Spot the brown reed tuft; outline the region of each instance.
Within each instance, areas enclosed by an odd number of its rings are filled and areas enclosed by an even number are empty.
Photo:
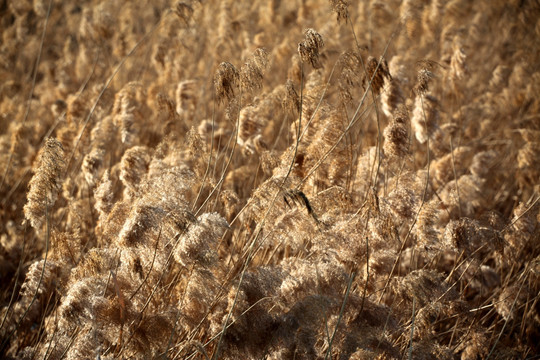
[[[416,83],[414,87],[414,93],[418,95],[423,95],[428,92],[430,83],[432,79],[436,77],[436,76],[433,72],[438,63],[432,60],[425,59],[419,61],[416,63],[417,71],[417,79]]]
[[[439,105],[439,102],[437,98],[429,94],[423,94],[415,98],[414,107],[411,119],[411,126],[417,140],[423,145],[432,135],[438,127],[438,123],[440,119],[440,114],[438,109]]]
[[[332,9],[337,15],[337,20],[340,21],[340,19],[348,20],[347,19],[349,15],[348,12],[348,8],[349,4],[347,0],[332,0],[330,1],[332,8]]]
[[[367,60],[365,65],[366,69],[363,79],[362,84],[365,90],[370,86],[372,87],[375,94],[379,94],[383,88],[386,79],[392,79],[388,69],[388,65],[385,59],[381,57],[379,61],[373,57],[371,55]]]
[[[339,86],[343,97],[345,101],[349,102],[353,100],[352,91],[355,87],[359,87],[363,80],[362,73],[362,60],[359,53],[354,51],[347,51],[340,56],[340,64],[342,68],[340,73],[339,82]]]
[[[309,28],[304,31],[305,39],[298,44],[298,52],[303,62],[310,63],[314,69],[318,69],[322,67],[320,60],[320,52],[324,46],[324,42],[322,36],[312,28]]]
[[[391,158],[396,158],[400,159],[405,157],[408,153],[409,149],[409,120],[406,107],[402,105],[395,112],[391,123],[384,129],[384,134],[385,142],[383,147],[385,155]]]
[[[222,62],[219,66],[214,77],[214,85],[217,98],[221,103],[225,98],[229,101],[231,101],[235,94],[235,89],[238,85],[240,75],[237,69],[230,63],[226,62]]]
[[[253,54],[252,58],[247,61],[242,67],[240,71],[240,83],[244,90],[248,92],[257,90],[261,88],[262,86],[263,75],[268,62],[268,54],[266,50],[261,48],[257,48]]]
[[[194,11],[193,7],[191,6],[190,2],[181,1],[177,1],[179,2],[176,2],[173,8],[174,13],[187,25],[189,24],[189,21],[193,15]]]
[[[53,206],[57,199],[60,188],[61,190],[63,173],[65,169],[65,163],[63,147],[59,141],[50,137],[46,141],[38,156],[36,166],[36,171],[29,183],[29,190],[27,196],[27,202],[24,208],[25,217],[34,229],[39,230],[45,219],[46,214],[50,214]]]
[[[286,83],[286,94],[282,102],[282,107],[290,113],[294,115],[300,113],[300,100],[298,94],[295,89],[292,81],[289,78]]]
[[[122,158],[120,174],[119,178],[123,183],[128,193],[133,195],[137,193],[138,189],[146,174],[150,161],[149,149],[142,146],[137,146],[129,149],[125,152]]]

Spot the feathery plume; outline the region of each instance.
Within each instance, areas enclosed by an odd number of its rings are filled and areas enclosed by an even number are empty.
[[[359,88],[363,81],[362,70],[362,62],[361,55],[355,51],[345,51],[340,57],[338,61],[342,69],[339,78],[339,86],[342,96],[346,102],[352,101],[353,97],[351,91],[355,88]]]
[[[240,83],[244,90],[245,91],[254,91],[260,89],[262,86],[263,75],[268,62],[268,54],[266,50],[261,48],[255,50],[251,59],[243,65],[240,71]]]
[[[149,148],[142,146],[136,146],[127,150],[122,158],[121,165],[120,175],[119,177],[130,194],[134,194],[137,192],[139,185],[142,181],[147,173],[150,162]]]
[[[385,155],[391,158],[402,159],[409,153],[409,120],[407,110],[405,106],[401,105],[394,113],[393,119],[385,129],[383,133],[385,140],[383,147]]]
[[[188,3],[184,1],[177,1],[173,9],[174,13],[187,25],[189,24],[189,21],[193,15],[194,11],[193,7]]]
[[[423,95],[427,93],[429,89],[429,85],[432,79],[436,77],[433,72],[436,65],[440,66],[437,62],[430,60],[421,60],[416,63],[416,67],[418,68],[417,73],[417,81],[413,89],[415,94],[419,95]]]
[[[401,88],[399,80],[396,78],[385,77],[382,94],[381,95],[381,107],[386,116],[390,117],[395,110],[401,105],[405,104],[405,97]]]
[[[176,112],[181,115],[194,109],[197,103],[196,91],[197,87],[197,82],[194,80],[186,80],[179,83],[176,90]]]
[[[414,131],[416,139],[423,145],[438,127],[440,116],[438,108],[440,106],[437,98],[431,95],[424,94],[420,96],[417,96],[415,100],[415,105],[412,116],[411,121],[412,130]]]
[[[282,107],[292,115],[297,115],[300,111],[300,100],[298,94],[295,89],[292,81],[289,78],[286,83],[286,94],[282,102]]]
[[[339,22],[341,18],[346,20],[348,16],[348,7],[349,3],[348,0],[330,0],[331,6],[332,6],[332,10],[337,14],[337,19]]]
[[[219,239],[223,233],[228,227],[226,220],[216,213],[207,213],[202,215],[197,219],[197,223],[190,226],[187,232],[181,236],[180,242],[174,252],[174,257],[176,261],[186,267],[193,264],[205,267],[211,267],[217,260],[217,255],[216,246]]]
[[[466,64],[466,55],[463,49],[458,42],[454,46],[454,51],[451,58],[450,67],[450,77],[453,81],[462,79],[468,72]]]
[[[219,103],[225,99],[229,101],[233,99],[236,87],[238,86],[240,75],[237,69],[230,63],[226,62],[222,62],[219,66],[214,77],[214,86]]]
[[[40,320],[40,316],[44,316],[43,311],[44,311],[48,300],[56,291],[56,283],[58,280],[61,269],[60,265],[50,260],[39,260],[31,264],[26,275],[24,282],[21,288],[20,298],[14,307],[14,313],[20,318],[26,311],[26,316],[22,325],[26,327]]]
[[[379,94],[384,85],[386,79],[392,79],[388,69],[388,65],[385,59],[381,57],[379,61],[371,56],[367,60],[365,65],[366,67],[366,71],[364,75],[362,84],[365,90],[370,84],[376,95]]]
[[[304,31],[305,39],[298,46],[298,52],[303,62],[310,62],[314,69],[318,69],[322,67],[319,57],[320,57],[320,52],[324,46],[324,42],[322,36],[312,28],[309,28]]]
[[[110,174],[109,170],[106,170],[102,177],[99,185],[95,188],[94,193],[94,198],[96,199],[95,208],[100,213],[100,218],[105,216],[109,213],[113,206],[113,201],[114,195],[112,182],[110,178]]]
[[[89,186],[94,186],[98,179],[98,173],[102,164],[104,155],[105,155],[105,150],[98,148],[93,148],[90,153],[89,153],[84,157],[82,167],[81,169],[84,175],[85,179]]]
[[[51,211],[51,209],[57,199],[58,193],[62,186],[62,181],[61,177],[65,167],[64,153],[62,144],[57,139],[49,138],[46,141],[38,156],[37,162],[35,166],[36,170],[34,175],[30,181],[29,186],[30,188],[27,197],[27,202],[24,208],[25,218],[30,222],[31,226],[37,230],[41,227],[46,213]]]

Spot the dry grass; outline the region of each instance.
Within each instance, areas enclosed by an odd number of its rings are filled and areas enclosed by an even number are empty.
[[[0,217],[0,357],[25,359],[142,358],[181,359],[531,359],[540,354],[540,45],[540,6],[537,1],[261,1],[69,1],[29,1],[0,1]]]

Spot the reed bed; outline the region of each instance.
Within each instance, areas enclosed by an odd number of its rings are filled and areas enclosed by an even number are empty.
[[[0,1],[0,278],[0,358],[14,359],[534,359],[540,355],[540,3],[532,0],[278,1],[112,1]]]

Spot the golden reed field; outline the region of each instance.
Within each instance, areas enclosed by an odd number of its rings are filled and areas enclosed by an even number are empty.
[[[536,0],[329,0],[184,0],[120,1],[0,0],[0,359],[540,359],[540,2]]]

